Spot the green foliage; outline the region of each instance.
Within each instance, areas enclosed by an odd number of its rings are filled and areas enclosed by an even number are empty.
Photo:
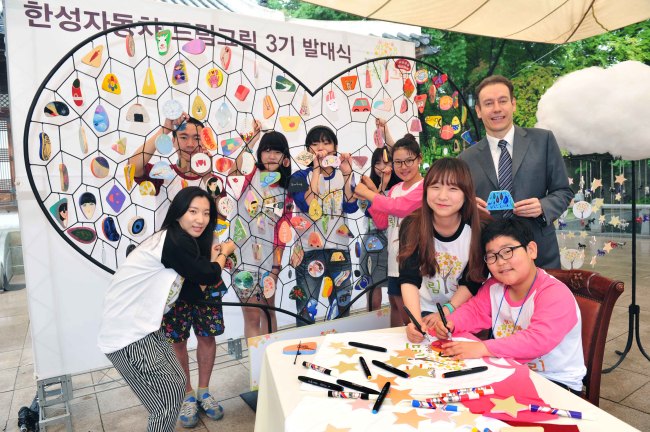
[[[552,66],[541,66],[531,62],[527,67],[512,80],[515,88],[516,106],[516,110],[514,114],[514,123],[523,127],[534,127],[536,123],[536,113],[538,104],[540,99],[543,95],[554,83],[558,75],[558,69]]]

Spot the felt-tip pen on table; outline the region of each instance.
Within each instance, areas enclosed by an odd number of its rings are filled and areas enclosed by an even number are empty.
[[[344,391],[343,386],[314,378],[309,377],[305,376],[298,376],[298,379],[302,382],[306,383],[331,390],[338,391]]]
[[[412,400],[412,407],[417,408],[422,408],[435,409],[443,411],[456,412],[468,411],[468,409],[464,407],[455,405],[439,404],[435,404],[428,399],[423,401],[421,400]]]
[[[307,361],[303,361],[302,365],[306,368],[308,368],[324,374],[327,375],[335,377],[338,376],[338,373],[332,370],[315,364]]]
[[[357,342],[352,341],[347,343],[350,344],[348,345],[358,348],[366,349],[381,352],[387,352],[387,348],[368,344]]]
[[[384,400],[390,389],[390,382],[386,382],[383,387],[372,409],[372,413],[377,414]]]
[[[377,360],[372,360],[372,364],[373,364],[385,370],[390,372],[403,378],[409,378],[409,374],[401,370],[391,366],[387,364]]]
[[[374,394],[379,394],[380,392],[376,390],[348,381],[340,379],[339,378],[336,382],[336,383],[341,385],[363,393]]]
[[[361,355],[359,358],[359,360],[363,370],[366,375],[368,380],[372,380],[372,376],[368,366],[365,360]]]
[[[447,330],[448,339],[452,341],[452,336],[451,331],[448,329],[447,325],[448,325],[444,311],[440,303],[436,303],[440,318],[443,324]]]
[[[456,371],[452,371],[443,373],[442,376],[444,378],[450,378],[470,374],[482,372],[488,370],[488,366],[476,366],[478,367],[473,367],[468,369],[464,369]]]
[[[377,395],[371,395],[366,393],[356,392],[346,392],[332,391],[328,391],[328,397],[334,398],[351,399],[373,400],[377,398]]]

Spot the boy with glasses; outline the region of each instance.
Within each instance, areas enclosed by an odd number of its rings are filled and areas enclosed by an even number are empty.
[[[534,262],[538,249],[527,221],[516,218],[493,221],[482,232],[481,241],[485,252],[484,259],[492,276],[473,298],[449,315],[446,328],[440,320],[430,332],[441,339],[446,339],[448,330],[455,336],[461,333],[473,333],[490,328],[494,339],[475,342],[458,341],[442,343],[443,353],[456,359],[479,358],[486,356],[513,358],[564,388],[579,395],[582,390],[582,379],[586,372],[582,350],[580,310],[571,291],[561,282],[537,267]]]

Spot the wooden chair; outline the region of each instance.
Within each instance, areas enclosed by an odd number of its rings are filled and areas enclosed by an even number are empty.
[[[567,285],[573,293],[581,312],[582,322],[582,334],[583,352],[587,371],[583,381],[586,388],[583,398],[595,405],[599,405],[600,386],[604,351],[609,324],[614,305],[624,289],[623,282],[610,279],[595,272],[583,270],[571,270],[547,269],[547,273],[553,276]]]

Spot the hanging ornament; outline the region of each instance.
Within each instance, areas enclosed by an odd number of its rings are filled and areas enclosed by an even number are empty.
[[[171,39],[171,30],[166,29],[159,31],[156,35],[157,47],[159,55],[162,56],[166,55],[169,51]]]
[[[121,94],[121,87],[119,83],[118,79],[116,75],[112,73],[108,73],[104,78],[102,82],[101,88],[105,91],[113,94],[117,94],[117,95]]]
[[[218,124],[220,127],[225,129],[227,125],[231,122],[233,115],[231,111],[225,101],[224,101],[218,108],[215,116]]]
[[[300,109],[299,114],[305,117],[309,117],[310,115],[310,109],[309,102],[306,91],[303,95]]]
[[[107,113],[105,109],[102,105],[98,105],[95,110],[93,118],[93,125],[96,131],[101,133],[107,131],[109,127],[109,118]]]
[[[368,64],[366,65],[365,76],[365,88],[369,89],[372,88],[372,83],[370,70]]]
[[[198,120],[202,121],[206,118],[207,114],[207,107],[201,96],[197,93],[192,104],[191,111],[193,117]]]
[[[49,161],[51,154],[51,141],[47,133],[41,132],[39,135],[39,156],[42,161]]]
[[[85,128],[82,123],[80,127],[78,135],[79,137],[79,141],[81,150],[83,154],[87,154],[88,152],[88,146]]]
[[[102,55],[104,47],[103,45],[99,45],[94,48],[83,57],[82,56],[81,62],[90,66],[98,68],[101,64],[102,60]]]
[[[275,86],[276,90],[280,91],[289,92],[293,92],[296,90],[296,86],[293,82],[282,75],[277,75],[276,77]]]
[[[66,192],[68,190],[69,186],[69,177],[67,168],[65,164],[60,162],[59,167],[60,183],[60,187],[62,192]]]
[[[200,136],[200,141],[203,147],[209,151],[213,152],[217,150],[217,142],[212,129],[208,127],[204,127],[201,131]]]
[[[130,58],[135,56],[135,50],[136,50],[134,38],[132,33],[130,31],[126,36],[125,41],[125,45],[127,54]]]
[[[175,63],[172,73],[171,80],[173,85],[178,85],[182,84],[187,83],[188,79],[187,76],[187,68],[184,60],[179,59]]]
[[[217,88],[221,86],[223,82],[223,72],[217,68],[213,68],[207,71],[206,78],[207,85],[211,88]]]
[[[72,88],[71,90],[73,101],[78,107],[82,106],[84,102],[83,99],[81,88],[81,84],[79,78],[75,78],[75,79],[72,84]]]
[[[275,113],[275,109],[272,98],[268,95],[266,95],[263,99],[262,103],[263,105],[263,116],[265,119],[269,119]]]
[[[96,208],[96,197],[90,192],[85,192],[80,195],[78,202],[81,209],[83,215],[89,220],[93,218]]]
[[[124,167],[123,172],[124,170],[125,186],[127,191],[130,191],[133,186],[134,181],[135,167],[134,165],[130,164],[126,164]]]
[[[206,45],[203,40],[197,38],[184,44],[181,49],[186,52],[193,55],[197,55],[201,54],[205,51]]]
[[[227,71],[231,62],[232,55],[232,51],[230,47],[226,46],[224,46],[221,51],[220,56],[220,61],[222,66],[225,71]]]
[[[58,101],[54,101],[47,104],[44,109],[44,113],[47,117],[68,116],[70,112],[69,108],[65,103]]]
[[[142,91],[141,91],[143,95],[155,95],[157,91],[156,92],[156,87],[153,75],[152,68],[148,67],[145,75],[145,79],[142,87]]]

